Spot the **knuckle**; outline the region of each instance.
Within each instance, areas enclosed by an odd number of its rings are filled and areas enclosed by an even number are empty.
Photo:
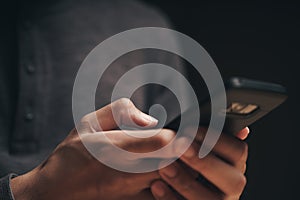
[[[132,101],[128,98],[123,97],[123,98],[118,99],[116,102],[117,106],[121,108],[133,106],[133,105]]]
[[[90,116],[91,115],[87,114],[86,115],[82,117],[80,121],[81,123],[85,123],[89,122],[90,118]]]
[[[78,123],[76,127],[80,130],[78,131],[88,131],[88,132],[92,130],[93,124],[98,124],[97,115],[96,117],[96,112],[92,112],[92,113],[87,114],[81,118],[80,122]]]
[[[241,173],[240,173],[237,179],[235,184],[233,185],[232,190],[230,194],[230,195],[234,196],[241,195],[241,194],[243,191],[246,185],[247,181],[245,176]]]
[[[115,110],[118,115],[118,119],[114,119],[119,122],[120,122],[125,119],[133,117],[131,116],[132,112],[129,111],[134,108],[136,108],[135,107],[132,101],[128,98],[120,98],[112,105],[112,109]]]
[[[89,119],[84,117],[77,126],[76,128],[79,133],[92,132],[92,130]]]
[[[78,135],[78,130],[75,128],[73,128],[70,132],[68,136],[66,137],[69,138],[70,137],[71,138],[79,136]]]

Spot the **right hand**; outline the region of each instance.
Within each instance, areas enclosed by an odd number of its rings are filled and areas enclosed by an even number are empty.
[[[203,158],[199,158],[198,153],[203,142],[206,131],[206,128],[199,128],[198,133],[192,144],[184,154],[180,158],[180,162],[175,162],[168,166],[159,170],[162,180],[158,180],[153,183],[151,187],[153,193],[157,200],[183,199],[194,200],[236,200],[240,198],[246,184],[246,178],[244,174],[246,169],[246,164],[248,153],[248,145],[242,140],[248,137],[249,129],[245,128],[235,135],[221,134],[216,144],[211,152]],[[172,190],[168,187],[171,186]],[[174,193],[175,190],[178,194]]]
[[[84,147],[76,129],[73,129],[69,135],[54,151],[46,161],[30,172],[12,179],[11,183],[11,187],[16,200],[39,199],[47,200],[60,199],[68,200],[97,199],[154,199],[149,189],[152,182],[160,177],[157,171],[153,172],[137,174],[121,172],[106,166],[94,158]],[[120,122],[123,124],[130,126],[132,122],[140,126],[154,127],[157,122],[147,115],[138,110],[129,99],[121,99],[102,108],[94,113],[86,116],[82,119],[80,126],[88,138],[90,142],[98,143],[104,141],[99,139],[103,134],[109,138],[112,143],[127,151],[136,152],[151,152],[159,149],[170,142],[176,134],[173,131],[164,129],[154,136],[147,138],[135,138],[128,135],[119,130],[114,130]],[[96,116],[102,128],[102,132],[97,132],[92,116]],[[117,119],[113,119],[112,110],[113,105],[119,110]],[[140,129],[137,134],[149,134],[149,130],[142,131]]]

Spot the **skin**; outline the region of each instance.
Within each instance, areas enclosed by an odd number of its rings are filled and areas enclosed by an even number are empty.
[[[201,159],[197,156],[205,131],[200,128],[196,139],[189,148],[182,156],[180,160],[194,170],[192,172],[188,171],[181,163],[177,162],[159,170],[162,180],[157,180],[151,185],[151,189],[156,200],[162,200],[166,199],[171,200],[175,199],[202,200],[236,200],[240,198],[246,184],[246,178],[244,174],[246,170],[246,164],[248,152],[248,145],[242,140],[247,138],[249,131],[248,127],[242,130],[234,136],[223,134],[222,133],[212,152],[207,156]],[[195,179],[200,172],[205,179],[207,183],[201,183]],[[168,185],[170,185],[173,190],[172,191]],[[175,189],[177,193],[173,193]]]
[[[242,192],[245,185],[245,179],[244,175],[247,152],[245,143],[236,138],[223,135],[210,155],[202,159],[198,158],[196,153],[200,146],[205,131],[200,128],[196,139],[191,146],[178,161],[158,171],[146,173],[125,173],[108,167],[97,160],[89,153],[83,145],[76,129],[73,129],[68,136],[41,165],[27,173],[11,180],[11,188],[16,200],[55,199],[59,200],[100,199],[112,200],[117,199],[168,199],[237,199]],[[156,120],[138,110],[129,99],[120,99],[83,118],[77,128],[84,134],[80,135],[93,145],[101,145],[100,152],[113,158],[110,154],[108,141],[102,139],[105,135],[111,143],[127,151],[139,153],[150,152],[160,149],[171,141],[176,133],[167,129],[162,129],[157,133],[156,129],[131,131],[132,134],[146,135],[156,133],[153,137],[137,138],[130,136],[117,129],[118,125],[152,127],[158,124]],[[210,188],[194,180],[199,172],[215,186]],[[166,158],[171,157],[176,149],[175,147],[163,155],[153,155],[158,158]],[[249,132],[247,128],[240,132],[240,138],[245,138]],[[187,138],[180,138],[175,144],[184,143]],[[117,114],[113,116],[112,109],[117,109]],[[101,130],[95,120],[96,118],[102,128]],[[130,164],[123,160],[119,160],[123,164]]]

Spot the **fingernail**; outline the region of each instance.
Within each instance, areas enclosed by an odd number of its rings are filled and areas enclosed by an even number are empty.
[[[151,121],[153,123],[158,123],[158,120],[155,118],[149,115],[148,114],[149,121]]]
[[[250,132],[250,128],[248,127],[246,127],[247,133],[248,135]]]
[[[238,132],[236,136],[240,139],[243,140],[245,140],[248,136],[250,132],[249,128],[247,127],[245,128],[239,132]]]
[[[158,123],[158,120],[155,118],[151,116],[144,113],[142,113],[142,117],[147,121],[153,124],[156,123]]]
[[[177,174],[177,168],[173,165],[172,164],[166,167],[161,170],[163,174],[164,174],[170,178],[174,178]]]

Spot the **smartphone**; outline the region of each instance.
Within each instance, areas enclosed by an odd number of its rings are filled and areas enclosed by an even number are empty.
[[[223,130],[224,133],[235,134],[244,128],[251,125],[253,123],[269,113],[284,102],[287,98],[287,92],[285,87],[279,84],[244,78],[240,77],[233,77],[228,79],[225,83],[225,87],[227,103],[227,107],[225,111],[219,111],[221,112],[225,112],[226,114],[225,122]],[[200,113],[200,117],[199,126],[204,126],[209,124],[210,114],[211,116],[210,110],[211,106],[209,97],[203,101],[199,103]],[[189,108],[189,109],[169,122],[167,122],[165,128],[169,128],[176,131],[179,126],[182,117],[189,120],[189,117],[193,117],[193,108]],[[185,126],[189,126],[186,123]]]

